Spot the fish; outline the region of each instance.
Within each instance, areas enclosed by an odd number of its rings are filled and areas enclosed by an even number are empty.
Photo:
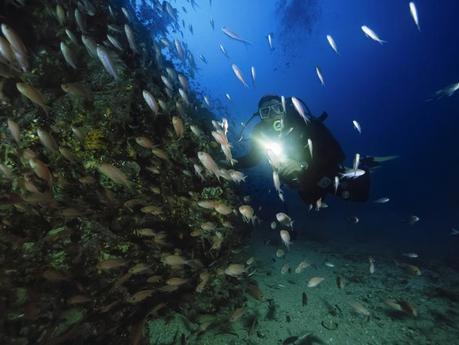
[[[179,73],[178,74],[177,76],[180,84],[185,91],[189,91],[189,84],[188,80],[183,74]]]
[[[311,159],[312,161],[313,155],[313,144],[310,138],[309,137],[307,141],[308,145],[307,143],[308,146]]]
[[[281,274],[287,274],[285,273],[289,272],[290,269],[288,263],[284,264],[281,268]]]
[[[459,235],[459,230],[458,230],[454,228],[452,228],[450,234],[451,236],[455,236]]]
[[[286,100],[285,96],[281,96],[281,102],[283,110],[283,112],[286,112]]]
[[[419,18],[417,9],[415,4],[412,0],[409,4],[409,7],[410,13],[415,24],[419,32],[421,31],[420,25],[419,22]]]
[[[243,315],[245,311],[245,308],[241,307],[236,309],[231,313],[231,314],[229,318],[230,323],[231,322],[235,322],[240,319]]]
[[[248,41],[240,37],[239,35],[232,31],[228,28],[224,26],[221,29],[225,35],[226,35],[234,40],[241,42],[247,45],[251,45],[252,44]]]
[[[92,38],[85,35],[82,35],[81,38],[83,44],[87,50],[90,55],[95,58],[98,58],[97,49],[97,44]]]
[[[270,33],[266,36],[270,49],[273,50],[274,50],[273,45],[272,37],[273,35],[274,34]]]
[[[64,24],[66,19],[66,15],[64,10],[62,6],[59,4],[57,4],[55,9],[56,17],[57,18],[60,25],[62,25]]]
[[[357,178],[365,174],[366,172],[365,170],[359,169],[355,169],[357,170],[351,169],[353,170],[347,170],[343,173],[340,174],[341,178]]]
[[[84,85],[82,83],[76,82],[74,83],[69,83],[61,84],[61,89],[67,93],[71,95],[87,99],[92,99],[92,95],[90,90]]]
[[[16,85],[17,90],[26,97],[34,103],[41,107],[47,116],[49,111],[49,107],[45,104],[45,101],[43,96],[40,91],[39,91],[30,85],[25,83],[19,82]]]
[[[374,201],[372,202],[377,203],[383,204],[386,203],[390,201],[390,198],[386,197],[382,197],[378,199],[377,199]]]
[[[206,64],[208,63],[208,62],[204,55],[201,54],[199,57],[202,62]]]
[[[326,264],[324,265],[330,268],[334,268],[336,266],[334,264],[329,262],[325,262],[324,264]]]
[[[242,84],[247,88],[249,88],[249,87],[244,78],[242,72],[236,64],[232,64],[232,68],[235,75]]]
[[[2,163],[0,163],[0,171],[4,176],[5,178],[9,179],[13,179],[14,177],[13,170],[9,167],[6,165]],[[37,189],[36,192],[39,192]],[[35,191],[36,190],[32,191],[35,192]]]
[[[230,94],[226,93],[225,95],[229,102],[230,100],[231,102],[231,98]]]
[[[27,54],[27,50],[26,47],[18,34],[11,27],[4,23],[2,23],[1,26],[1,30],[4,36],[9,43],[12,49],[16,52],[24,56],[28,55]]]
[[[321,70],[319,66],[316,66],[315,71],[316,69],[316,73],[320,81],[322,86],[325,86],[325,84],[323,76]]]
[[[367,308],[364,307],[361,303],[357,302],[353,302],[349,303],[352,308],[353,308],[355,312],[364,316],[368,318],[369,318],[371,314],[370,313]]]
[[[276,252],[276,257],[280,258],[284,256],[285,254],[284,250],[280,249],[277,249]]]
[[[256,71],[254,66],[251,67],[251,72],[252,82],[255,87],[256,75]]]
[[[189,126],[191,131],[192,131],[192,133],[198,137],[202,136],[203,134],[203,132],[195,125],[191,125]]]
[[[287,248],[288,250],[292,244],[289,232],[286,230],[280,230],[280,236],[282,241]]]
[[[10,133],[13,138],[17,144],[19,144],[21,135],[19,125],[13,120],[9,118],[7,120],[7,126]]]
[[[295,97],[291,97],[292,102],[296,111],[298,112],[305,122],[307,125],[310,121],[309,117],[305,114],[305,111],[303,106],[300,100]]]
[[[271,222],[270,226],[272,230],[276,229],[277,225],[278,224],[274,221],[272,222]]]
[[[108,40],[114,47],[120,51],[123,51],[123,47],[119,41],[113,36],[109,34],[106,35],[106,36]]]
[[[37,131],[38,136],[40,141],[45,147],[45,148],[54,153],[56,153],[58,149],[58,144],[50,133],[40,128]]]
[[[402,253],[401,255],[406,257],[414,259],[414,258],[418,258],[420,256],[416,253],[410,252],[406,253]]]
[[[216,176],[218,180],[220,176],[219,168],[215,161],[213,159],[208,153],[199,150],[198,154],[198,158],[203,166],[210,172]]]
[[[280,212],[276,214],[276,220],[281,224],[288,227],[292,228],[293,226],[293,221],[287,214],[283,212]]]
[[[412,275],[418,276],[422,275],[421,269],[418,266],[407,263],[400,263],[396,261],[395,260],[395,264],[407,272]]]
[[[369,262],[369,270],[370,274],[373,274],[375,271],[375,261],[373,257],[370,257],[368,258]]]
[[[181,88],[178,89],[178,90],[181,97],[185,103],[185,104],[189,106],[190,105],[190,101],[189,100],[186,92]]]
[[[353,122],[353,125],[355,129],[356,129],[359,134],[363,133],[362,132],[360,124],[355,120],[351,121]]]
[[[68,46],[63,42],[61,42],[60,45],[60,49],[65,60],[72,68],[77,69],[77,64],[75,52]]]
[[[67,36],[72,42],[74,45],[78,46],[78,42],[79,43],[77,38],[73,32],[71,30],[67,29],[66,28],[65,32]]]
[[[184,127],[185,129],[182,119],[178,116],[174,116],[173,115],[172,120],[173,127],[178,138],[182,138],[184,134]]]
[[[185,52],[183,48],[182,43],[177,39],[175,39],[174,42],[175,48],[178,56],[182,61],[185,60]]]
[[[171,82],[166,76],[162,75],[161,78],[161,79],[167,88],[173,90],[173,86]]]
[[[311,288],[316,287],[322,282],[326,279],[322,277],[314,277],[310,279],[307,284],[307,287]]]
[[[125,24],[124,27],[125,34],[130,48],[133,52],[137,54],[138,53],[137,46],[136,46],[134,33],[131,27],[127,24]]]
[[[339,177],[337,176],[335,176],[334,179],[334,191],[336,195],[340,182]]]
[[[254,214],[254,212],[253,208],[249,205],[241,205],[238,209],[243,218],[244,222],[246,222],[247,223],[251,221],[253,225],[254,223],[257,218]]]
[[[0,57],[2,56],[6,61],[12,64],[14,64],[16,60],[16,58],[13,50],[10,45],[10,44],[5,38],[0,36]]]
[[[328,34],[326,37],[329,44],[334,51],[339,55],[339,54],[336,43],[334,39],[331,35]]]
[[[233,277],[239,277],[244,274],[246,273],[246,268],[241,264],[230,264],[224,271],[225,274],[230,276]]]
[[[130,182],[125,174],[118,168],[108,163],[103,163],[98,166],[98,168],[99,172],[106,176],[115,183],[123,185],[127,187],[131,187],[131,182]]]
[[[215,23],[213,18],[210,19],[210,24],[213,31],[215,28]]]
[[[75,20],[81,32],[86,32],[87,23],[86,22],[86,16],[81,12],[77,9],[75,9],[74,14]]]
[[[147,90],[143,90],[142,93],[145,101],[149,107],[154,113],[156,115],[158,115],[159,111],[158,103],[157,102],[153,95],[148,91]]]
[[[120,259],[108,259],[106,260],[100,261],[97,265],[97,269],[102,271],[116,269],[123,267],[125,267],[127,264],[124,260]]]
[[[225,57],[229,58],[229,57],[223,45],[220,43],[219,45],[220,49]]]
[[[353,170],[356,172],[358,170],[360,162],[360,154],[356,153],[355,158],[354,156],[353,166]]]
[[[116,80],[120,79],[119,78],[119,77],[112,59],[111,58],[109,52],[103,47],[99,45],[98,45],[96,49],[97,55],[100,61],[104,67],[106,71],[107,72]]]
[[[368,26],[364,25],[360,27],[366,36],[367,37],[381,44],[381,45],[388,42],[379,38],[379,36],[371,29]]]
[[[419,217],[415,215],[411,215],[408,219],[408,224],[412,226],[413,225],[419,221],[420,219]]]

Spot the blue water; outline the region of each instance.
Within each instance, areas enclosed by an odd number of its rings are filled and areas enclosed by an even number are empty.
[[[459,191],[457,176],[459,157],[456,140],[459,122],[458,113],[459,95],[428,101],[437,90],[458,81],[459,69],[459,34],[455,16],[459,11],[459,2],[454,0],[434,1],[416,1],[421,28],[418,32],[409,12],[408,1],[342,0],[311,1],[301,0],[212,1],[212,6],[204,0],[193,10],[188,1],[177,1],[173,4],[179,11],[179,17],[193,26],[194,34],[183,28],[183,37],[173,33],[169,37],[182,39],[194,55],[199,69],[195,76],[194,85],[211,99],[212,105],[222,102],[227,110],[213,108],[218,117],[227,116],[231,121],[233,133],[238,133],[242,123],[256,110],[259,98],[267,93],[298,97],[304,100],[316,116],[325,110],[329,115],[326,123],[343,147],[350,166],[355,153],[374,155],[399,155],[400,159],[388,163],[372,175],[371,201],[383,196],[391,197],[390,203],[384,205],[348,203],[331,197],[326,200],[331,207],[319,214],[309,213],[294,191],[287,192],[287,205],[292,215],[303,228],[315,227],[317,231],[327,231],[332,238],[353,238],[353,232],[364,233],[369,244],[379,245],[382,250],[390,247],[440,255],[452,262],[457,261],[458,240],[448,235],[452,227],[458,227]],[[249,170],[245,192],[250,192],[267,221],[282,205],[272,190],[271,169],[265,164],[258,168]],[[246,89],[235,77],[231,68],[232,63],[238,64],[249,83],[251,65],[257,70],[256,86]],[[387,44],[381,45],[365,37],[360,25],[369,25]],[[248,46],[230,39],[221,30],[222,25],[229,28],[253,44]],[[412,228],[401,222],[413,213],[422,219]],[[334,53],[325,38],[330,33],[337,43],[340,55]],[[237,155],[247,151],[249,143],[245,142],[233,148]],[[360,218],[360,223],[351,228],[345,219],[354,215]],[[321,85],[315,73],[318,64],[325,79],[325,88]],[[353,129],[352,120],[358,120],[362,127],[362,136]],[[274,51],[270,51],[266,37],[272,31]],[[219,49],[221,42],[230,56],[226,58]],[[215,30],[210,29],[210,17],[215,20]],[[200,53],[206,57],[208,65],[199,60]],[[226,99],[225,92],[232,96],[231,103]]]

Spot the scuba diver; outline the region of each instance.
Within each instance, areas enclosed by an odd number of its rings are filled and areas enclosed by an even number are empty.
[[[306,117],[309,121],[305,121],[295,107],[291,98],[283,99],[279,96],[269,95],[261,98],[258,105],[258,111],[247,121],[246,126],[254,117],[259,116],[261,120],[254,128],[251,137],[251,147],[249,152],[244,156],[236,158],[235,169],[243,169],[254,167],[267,155],[270,163],[281,182],[298,191],[300,196],[305,203],[311,205],[316,205],[328,194],[335,194],[347,200],[358,201],[368,201],[370,184],[369,168],[378,165],[374,157],[365,157],[360,160],[358,167],[354,167],[357,173],[353,174],[354,170],[346,170],[343,165],[345,156],[339,144],[323,123],[328,116],[325,112],[319,117],[313,117],[307,106],[301,101]]]

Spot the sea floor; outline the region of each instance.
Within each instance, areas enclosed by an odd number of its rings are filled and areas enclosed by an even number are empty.
[[[392,345],[446,345],[459,344],[459,273],[442,265],[424,261],[420,258],[414,259],[376,256],[374,252],[366,252],[364,246],[343,245],[331,242],[321,243],[298,239],[289,250],[266,242],[266,229],[254,232],[251,245],[239,259],[256,258],[253,267],[256,271],[252,278],[256,279],[263,294],[261,301],[248,296],[243,315],[237,322],[232,323],[230,332],[221,333],[212,329],[195,338],[189,338],[187,344],[217,345],[222,344],[259,344],[268,345],[289,344]],[[150,326],[151,334],[173,334],[179,326],[173,323],[165,324],[162,320]],[[389,299],[407,301],[414,309],[417,316],[393,309],[384,302]],[[422,275],[412,275],[396,264],[395,259],[405,263],[410,263],[420,267]],[[317,287],[306,287],[312,276],[325,278]],[[249,331],[247,325],[248,315],[257,315],[256,327]],[[361,304],[371,315],[367,317],[355,311],[353,303]],[[304,260],[311,265],[299,273],[295,273],[295,268]],[[369,271],[369,256],[374,256],[376,270],[371,275]],[[277,248],[285,249],[285,256],[281,258],[276,257]],[[346,281],[344,288],[338,288],[337,281],[338,276]],[[287,264],[290,269],[287,273],[281,274],[282,267]],[[160,335],[152,344],[164,344]],[[172,327],[171,332],[165,332],[166,327]]]

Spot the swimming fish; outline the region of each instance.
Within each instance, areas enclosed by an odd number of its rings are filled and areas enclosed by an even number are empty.
[[[339,185],[339,178],[340,177],[336,176],[334,178],[334,189],[336,195]]]
[[[313,157],[313,144],[311,139],[309,137],[307,141],[308,142],[308,146],[310,154],[311,160]]]
[[[356,153],[353,163],[353,170],[356,171],[358,170],[360,162],[360,154]]]
[[[226,27],[222,27],[221,30],[229,37],[235,40],[243,43],[246,44],[250,45],[251,43],[248,41],[242,38],[237,34]]]
[[[280,232],[280,236],[284,244],[289,250],[290,246],[292,243],[291,241],[289,232],[286,230],[281,230]]]
[[[99,45],[96,49],[98,58],[99,58],[105,69],[115,80],[119,79],[116,69],[108,51],[106,49]]]
[[[27,50],[23,42],[19,36],[12,28],[7,25],[3,23],[1,25],[1,30],[6,39],[9,43],[12,49],[22,55],[27,55]]]
[[[272,50],[274,49],[273,46],[272,38],[273,34],[271,33],[270,33],[265,37],[267,38],[270,49]]]
[[[370,257],[368,258],[369,262],[369,270],[370,274],[374,274],[375,270],[375,261],[373,257]]]
[[[310,121],[308,117],[305,113],[305,111],[303,106],[301,102],[295,97],[291,97],[292,102],[296,110],[301,116],[304,120],[307,125]]]
[[[252,82],[255,87],[256,75],[256,71],[254,66],[251,67],[251,72]]]
[[[323,281],[326,279],[322,277],[314,277],[310,279],[307,284],[307,287],[311,288],[316,287]]]
[[[29,85],[29,84],[18,82],[16,85],[18,91],[34,103],[40,106],[47,115],[48,113],[49,108],[45,103],[45,101],[43,96],[40,91]]]
[[[388,202],[391,200],[387,197],[383,197],[381,198],[380,198],[374,201],[374,203],[378,203],[383,204]]]
[[[143,97],[147,104],[150,108],[155,114],[156,116],[159,112],[159,108],[157,103],[154,97],[151,93],[146,90],[143,90]]]
[[[235,75],[239,80],[245,87],[249,88],[249,87],[244,78],[242,72],[236,64],[232,64],[232,68]]]
[[[356,178],[361,176],[365,174],[366,172],[365,170],[359,169],[355,169],[357,170],[351,169],[353,170],[347,170],[343,173],[340,174],[341,177],[348,178]]]
[[[68,46],[63,42],[61,42],[60,45],[60,49],[65,60],[72,68],[77,69],[77,64],[75,52]]]
[[[459,235],[459,230],[458,230],[454,228],[452,228],[450,234],[451,236],[455,236]]]
[[[213,18],[210,19],[210,24],[212,28],[213,31],[215,28],[215,23]]]
[[[418,31],[421,31],[420,27],[418,14],[416,6],[414,2],[412,0],[409,4],[410,13],[412,17],[414,22],[416,25],[418,29]]]
[[[408,223],[409,225],[413,225],[419,221],[420,219],[419,217],[415,215],[411,215],[408,219]]]
[[[336,43],[334,39],[331,35],[327,35],[326,37],[329,44],[334,51],[338,54],[339,54]]]
[[[316,73],[323,87],[324,85],[325,87],[325,84],[323,76],[319,67],[320,66],[316,66]]]
[[[371,29],[368,26],[364,25],[360,27],[361,28],[365,35],[371,39],[381,44],[387,43],[387,41],[385,41],[379,38],[379,36]]]
[[[225,95],[229,102],[230,100],[231,102],[231,97],[227,92]]]
[[[225,57],[229,58],[228,54],[227,54],[226,50],[222,44],[220,43],[219,45],[220,49]]]
[[[355,120],[353,120],[353,125],[355,129],[356,129],[359,134],[361,134],[362,130],[361,132],[361,127],[359,123],[360,122],[358,122]]]
[[[281,102],[283,110],[283,112],[286,112],[286,101],[285,96],[281,96]]]

